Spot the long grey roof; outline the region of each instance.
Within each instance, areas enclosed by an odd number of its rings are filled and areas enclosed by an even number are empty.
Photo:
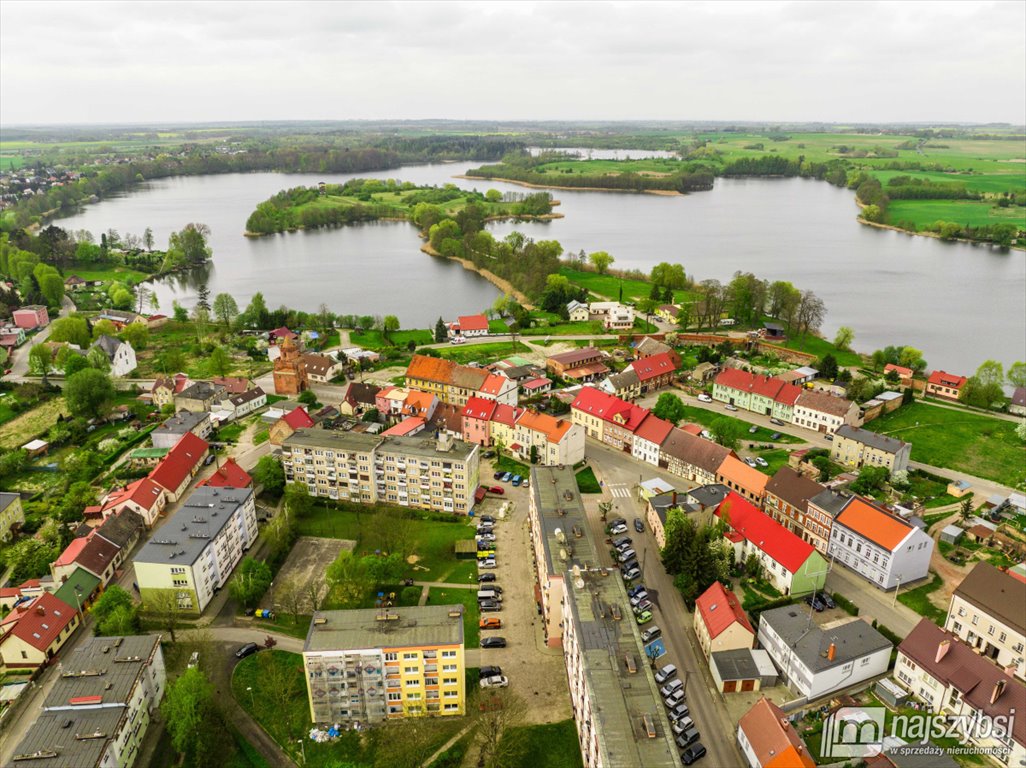
[[[20,498],[20,494],[18,493],[0,492],[0,512],[4,511],[9,506],[16,500]]]
[[[862,443],[872,448],[892,454],[896,454],[908,444],[900,440],[863,429],[847,425],[843,425],[836,430],[836,435]]]
[[[531,493],[539,524],[542,530],[541,538],[545,553],[547,574],[561,574],[575,563],[585,568],[598,566],[597,549],[592,539],[583,503],[573,470],[568,467],[536,466],[531,469]],[[578,527],[584,535],[578,538],[573,535],[573,526]]]
[[[92,768],[98,765],[123,715],[121,708],[42,712],[13,752],[13,757],[18,768]],[[38,754],[34,759],[27,757]]]
[[[885,648],[893,648],[892,643],[863,620],[859,619],[824,629],[810,621],[806,610],[797,606],[786,606],[763,612],[760,617],[760,624],[765,621],[788,647],[793,649],[798,658],[814,673],[839,666]],[[831,643],[836,647],[833,662],[828,657]]]
[[[187,566],[193,564],[206,547],[226,525],[236,509],[252,495],[252,489],[218,488],[203,486],[197,488],[185,500],[177,510],[144,546],[134,558],[136,562],[171,564]]]
[[[191,431],[211,415],[207,412],[193,412],[183,410],[168,419],[159,427],[153,432],[157,434],[182,435]]]
[[[464,640],[463,631],[463,605],[426,605],[383,609],[334,610],[315,612],[304,644],[304,652],[311,652],[462,644]]]
[[[104,707],[127,703],[137,680],[143,670],[160,639],[156,634],[124,637],[93,637],[84,641],[61,661],[61,671],[44,703],[44,710],[72,708],[69,699],[85,696],[100,696]]]

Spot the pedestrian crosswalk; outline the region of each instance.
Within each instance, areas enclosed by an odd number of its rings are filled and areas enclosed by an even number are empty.
[[[630,490],[626,484],[612,484],[607,487],[611,495],[618,498],[630,498],[631,494]]]

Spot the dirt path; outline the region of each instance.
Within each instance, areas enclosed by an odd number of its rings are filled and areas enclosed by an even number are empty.
[[[943,582],[941,587],[929,595],[931,602],[939,609],[946,610],[950,602],[951,595],[967,574],[971,568],[957,566],[941,554],[939,544],[939,537],[942,530],[947,526],[958,520],[960,515],[959,505],[952,505],[952,514],[936,523],[931,537],[934,542],[934,549],[932,554],[930,567],[939,575]]]

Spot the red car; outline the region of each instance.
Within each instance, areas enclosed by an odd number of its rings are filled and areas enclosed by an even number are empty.
[[[497,495],[504,495],[504,488],[497,486],[493,486],[488,489],[490,493]]]

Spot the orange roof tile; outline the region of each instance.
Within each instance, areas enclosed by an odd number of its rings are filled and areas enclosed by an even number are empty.
[[[743,461],[734,456],[728,455],[718,469],[718,474],[755,495],[763,494],[770,477],[749,466]]]
[[[766,698],[762,698],[739,720],[739,727],[744,733],[760,765],[764,768],[814,768],[816,764],[810,755],[808,748],[788,720],[786,714]]]
[[[407,378],[429,381],[446,384],[451,383],[455,363],[449,360],[415,354],[412,358],[406,373]]]
[[[894,551],[909,534],[912,530],[912,526],[897,516],[879,508],[860,497],[853,497],[835,520],[856,533],[890,551]]]

